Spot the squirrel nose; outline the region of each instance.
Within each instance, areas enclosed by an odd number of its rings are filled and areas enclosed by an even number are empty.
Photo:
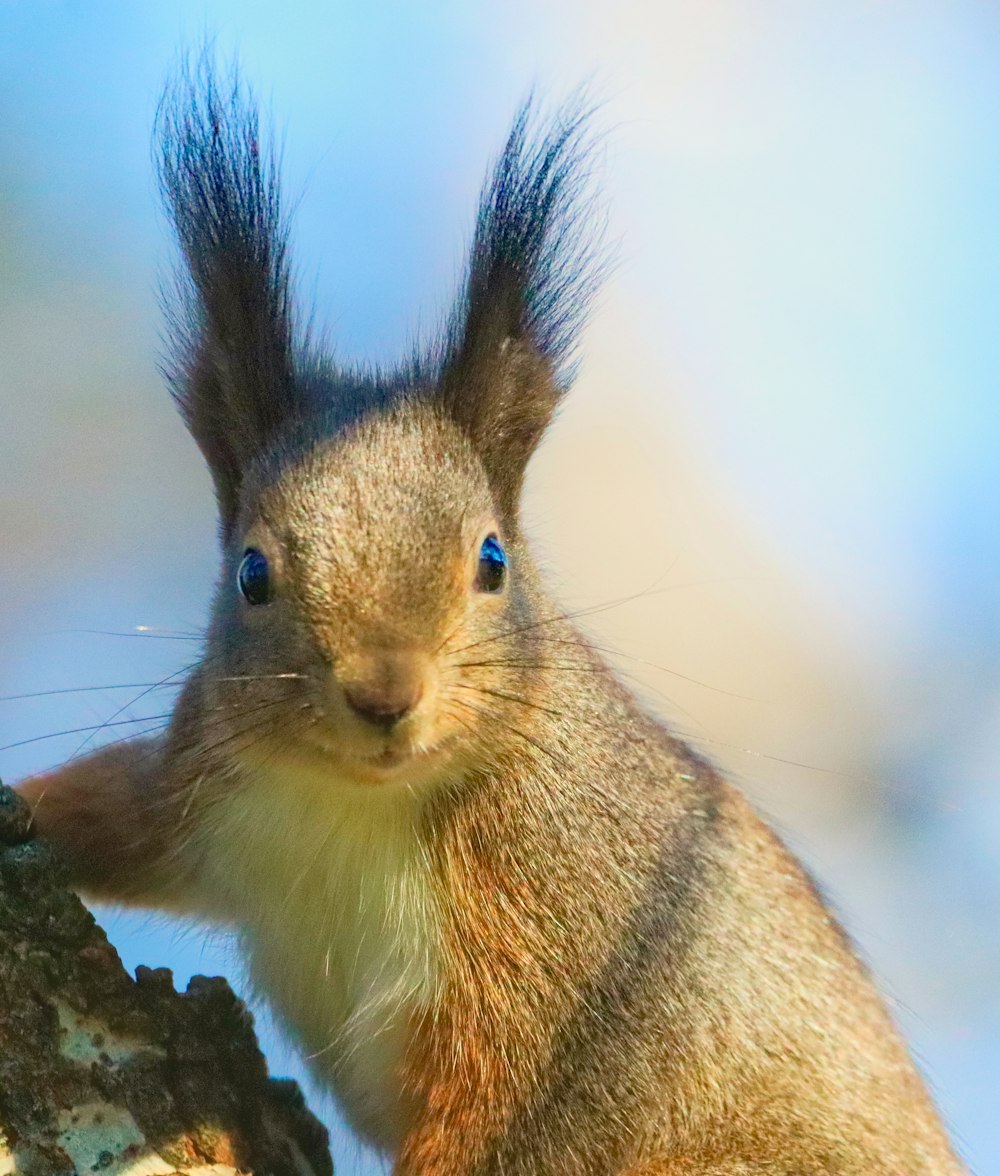
[[[351,667],[352,671],[342,683],[346,701],[355,714],[367,722],[386,731],[390,730],[411,712],[423,696],[426,668],[425,660],[413,651],[380,650],[360,652]]]
[[[390,730],[414,708],[422,694],[422,684],[418,682],[403,689],[381,689],[366,685],[355,685],[345,688],[345,696],[350,707],[357,715],[369,723],[386,731]]]

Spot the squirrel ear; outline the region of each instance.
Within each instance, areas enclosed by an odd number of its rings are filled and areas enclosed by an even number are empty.
[[[463,292],[447,326],[438,395],[449,413],[470,436],[486,467],[502,510],[512,519],[515,515],[525,468],[571,379],[572,352],[603,266],[597,256],[591,200],[586,196],[590,151],[585,136],[588,113],[576,102],[561,110],[539,134],[533,134],[534,114],[530,98],[517,116],[504,149],[483,188]]]
[[[288,256],[288,228],[280,207],[274,152],[260,143],[258,110],[235,72],[221,83],[205,56],[192,71],[186,66],[161,99],[156,126],[160,186],[186,265],[177,282],[179,298],[166,299],[170,348],[166,375],[185,422],[205,456],[213,476],[224,535],[229,533],[235,519],[241,482],[248,464],[301,407],[295,381]]]

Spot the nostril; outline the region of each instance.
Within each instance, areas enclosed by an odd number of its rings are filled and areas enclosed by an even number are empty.
[[[388,730],[400,722],[416,705],[422,693],[422,685],[417,685],[405,691],[380,691],[358,685],[345,687],[345,697],[352,710],[361,718],[372,725]]]

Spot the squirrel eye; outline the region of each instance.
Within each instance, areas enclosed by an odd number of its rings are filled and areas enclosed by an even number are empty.
[[[239,590],[248,603],[252,605],[260,605],[268,603],[270,596],[270,581],[268,560],[258,549],[248,548],[245,552],[237,573],[237,583]]]
[[[491,534],[483,541],[480,551],[476,587],[481,591],[493,593],[499,592],[505,583],[507,566],[507,556],[497,536]]]

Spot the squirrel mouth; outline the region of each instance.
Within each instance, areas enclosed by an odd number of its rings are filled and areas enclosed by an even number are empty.
[[[406,781],[414,785],[437,777],[453,755],[453,739],[446,734],[442,739],[431,744],[391,743],[374,754],[359,757],[354,761],[361,773],[380,783],[390,783],[394,781]]]
[[[410,749],[388,746],[381,753],[369,758],[369,762],[381,767],[392,768],[396,767],[419,754]]]
[[[352,740],[342,742],[313,729],[299,745],[299,749],[319,768],[322,763],[337,777],[349,779],[353,776],[359,784],[380,786],[399,782],[414,786],[437,776],[452,754],[453,738],[447,733],[435,741],[417,742],[405,737],[389,736],[360,747]]]
[[[444,750],[444,743],[439,743],[429,746],[398,745],[390,744],[376,754],[365,758],[363,762],[378,769],[390,771],[411,763],[422,763],[439,758]]]

